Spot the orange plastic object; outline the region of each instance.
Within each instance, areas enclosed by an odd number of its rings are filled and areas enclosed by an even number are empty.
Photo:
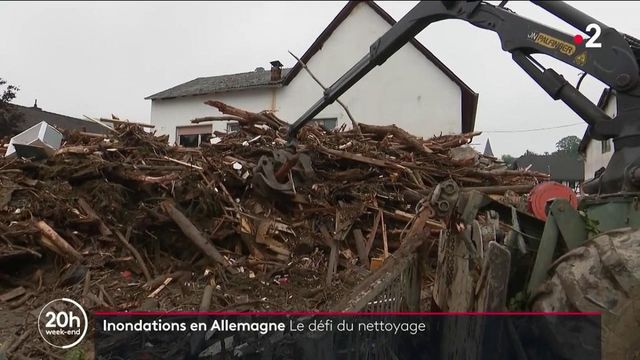
[[[567,199],[573,208],[577,209],[578,202],[575,192],[566,186],[556,182],[544,182],[535,186],[530,192],[528,198],[528,203],[530,211],[539,219],[546,221],[547,217],[547,213],[546,209],[551,200],[560,198]]]

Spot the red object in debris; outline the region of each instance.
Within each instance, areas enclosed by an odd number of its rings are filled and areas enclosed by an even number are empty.
[[[547,205],[550,200],[562,198],[567,199],[573,208],[577,209],[578,202],[575,192],[566,186],[556,182],[544,182],[535,186],[530,192],[528,198],[528,202],[529,208],[534,215],[538,218],[546,221],[547,217],[546,209]]]
[[[128,279],[131,278],[132,274],[130,271],[122,271],[121,274],[124,278]]]
[[[276,276],[274,279],[274,283],[278,285],[282,285],[287,284],[289,283],[289,279],[288,277],[284,277]]]

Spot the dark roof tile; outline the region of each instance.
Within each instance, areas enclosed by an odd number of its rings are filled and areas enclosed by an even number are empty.
[[[91,133],[106,134],[108,129],[94,122],[42,110],[41,108],[31,107],[27,107],[15,104],[11,106],[18,108],[20,112],[24,114],[24,120],[20,125],[20,131],[25,130],[43,121],[62,130],[78,130]]]
[[[242,90],[260,88],[277,87],[281,86],[282,81],[287,75],[290,69],[282,69],[281,79],[277,81],[271,81],[271,70],[260,70],[242,73],[207,77],[201,77],[160,92],[144,98],[153,100],[160,99],[165,99],[190,96],[204,95],[238,90]]]
[[[536,155],[530,154],[524,155],[515,160],[514,167],[519,168],[526,168],[531,164],[531,170],[549,174],[552,180],[561,181],[584,181],[584,162],[579,157],[566,154],[555,154],[547,155]]]

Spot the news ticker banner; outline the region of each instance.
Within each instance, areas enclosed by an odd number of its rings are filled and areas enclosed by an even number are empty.
[[[38,328],[42,337],[51,346],[68,349],[78,345],[86,336],[94,341],[96,359],[324,359],[425,359],[444,358],[467,359],[566,359],[595,360],[601,358],[601,340],[600,315],[596,313],[537,314],[533,313],[240,313],[175,313],[155,312],[99,313],[87,314],[80,305],[69,299],[61,299],[50,303],[42,309]]]

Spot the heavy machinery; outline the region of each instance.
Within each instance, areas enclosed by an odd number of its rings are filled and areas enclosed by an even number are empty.
[[[556,199],[549,204],[546,221],[542,221],[504,206],[481,194],[455,190],[447,192],[448,198],[434,201],[447,201],[455,205],[447,216],[456,226],[440,239],[439,271],[450,275],[438,277],[435,293],[436,304],[446,311],[500,311],[508,308],[551,312],[570,311],[602,313],[603,356],[612,359],[640,359],[640,255],[640,76],[639,71],[640,41],[620,32],[560,1],[537,1],[533,3],[590,36],[584,43],[575,42],[573,36],[518,15],[505,7],[507,0],[496,6],[483,1],[425,1],[419,3],[386,33],[371,45],[369,53],[325,91],[323,96],[289,128],[289,137],[294,143],[298,131],[376,66],[380,65],[431,23],[448,19],[458,19],[498,34],[502,47],[525,72],[555,100],[562,100],[587,123],[589,136],[597,140],[613,139],[615,150],[606,170],[583,185],[584,196],[576,210],[564,199]],[[581,70],[608,85],[616,95],[617,115],[612,119],[554,70],[543,66],[533,58],[533,54],[547,55]],[[578,336],[561,340],[567,351],[574,351],[580,347]],[[513,229],[507,236],[498,234],[494,225],[498,218]],[[462,261],[451,261],[451,254],[457,254]],[[478,279],[472,279],[473,268],[481,275]]]

